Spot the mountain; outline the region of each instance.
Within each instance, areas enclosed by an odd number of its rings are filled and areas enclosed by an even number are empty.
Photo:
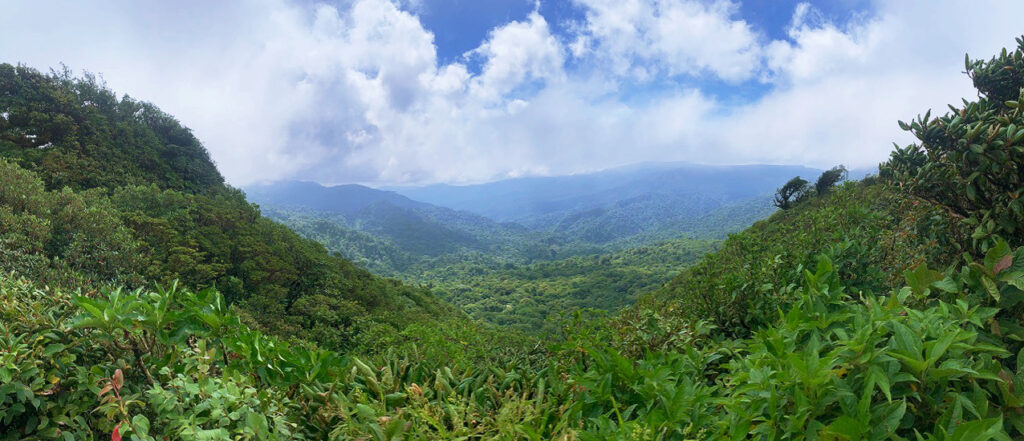
[[[723,202],[716,195],[649,193],[584,210],[555,212],[523,221],[525,225],[537,231],[544,231],[566,236],[612,249],[621,249],[629,246],[644,245],[680,237],[709,238],[724,238],[727,234],[741,230],[755,221],[768,216],[776,210],[767,196],[756,197],[737,201]]]
[[[359,185],[324,186],[307,182],[284,181],[250,186],[245,189],[249,198],[263,207],[267,215],[290,226],[308,237],[315,238],[345,256],[386,274],[400,274],[415,262],[444,255],[459,255],[467,253],[483,253],[508,260],[525,261],[550,258],[566,240],[556,238],[552,235],[532,231],[518,224],[496,222],[479,215],[415,201],[393,192],[374,189]]]
[[[430,288],[438,296],[462,308],[474,318],[528,332],[555,332],[553,319],[564,313],[585,307],[613,311],[632,304],[640,294],[657,289],[674,274],[694,262],[718,243],[717,239],[771,214],[775,209],[766,196],[731,200],[748,194],[763,183],[738,184],[724,194],[670,193],[666,187],[655,190],[650,182],[684,181],[674,188],[705,189],[694,179],[719,180],[738,179],[730,169],[715,168],[687,169],[685,177],[676,166],[648,166],[628,168],[630,179],[606,190],[578,197],[577,206],[595,206],[589,210],[540,214],[525,225],[512,222],[499,223],[479,215],[412,200],[393,191],[379,190],[357,185],[324,186],[307,182],[282,182],[258,184],[245,189],[248,197],[262,207],[267,216],[376,273],[395,277]],[[575,177],[592,180],[608,179],[606,175]],[[775,173],[792,172],[789,167]]]
[[[429,204],[414,201],[395,192],[378,190],[360,185],[351,184],[327,187],[313,182],[295,181],[278,181],[280,182],[255,184],[244,188],[248,199],[258,204],[285,208],[302,208],[326,213],[350,216],[356,215],[371,206],[385,204],[400,208],[429,208]]]
[[[648,163],[612,169],[600,172],[568,176],[521,178],[467,186],[437,185],[422,187],[394,187],[389,189],[414,199],[479,214],[501,221],[517,222],[536,231],[548,232],[599,245],[642,245],[676,237],[723,237],[728,233],[737,231],[775,211],[770,202],[772,193],[790,178],[799,175],[814,180],[822,171],[805,167],[762,165],[716,166],[680,163]],[[721,216],[722,209],[736,216]]]
[[[118,97],[89,76],[75,79],[64,73],[44,74],[26,67],[0,64],[0,219],[0,273],[13,273],[45,284],[91,292],[113,283],[133,288],[179,283],[199,290],[216,286],[225,299],[259,329],[282,336],[303,336],[322,345],[340,350],[360,345],[365,331],[386,329],[399,330],[414,322],[465,318],[464,314],[432,296],[428,291],[374,275],[264,216],[237,190],[226,185],[202,144],[172,117],[150,104]]]
[[[514,221],[497,222],[482,215],[417,201],[396,192],[357,185],[324,186],[313,182],[284,181],[248,186],[244,192],[271,218],[382,275],[405,276],[449,265],[458,260],[524,263],[628,249],[681,238],[719,239],[773,213],[774,209],[767,194],[741,199],[768,186],[766,169],[777,175],[805,169],[789,167],[758,167],[742,172],[720,167],[648,165],[592,175],[528,180],[535,191],[546,194],[565,193],[564,184],[589,193],[577,195],[568,208],[551,206],[545,213]],[[700,193],[714,188],[725,189],[727,181],[757,173],[762,180],[736,184],[720,193]],[[477,193],[520,184],[515,182],[499,182],[472,190]],[[598,191],[593,182],[605,182],[606,191]],[[700,178],[721,185],[702,184]],[[689,193],[672,193],[685,187]],[[665,184],[656,189],[655,181]]]
[[[717,166],[682,163],[645,163],[592,173],[566,176],[518,178],[482,184],[460,186],[448,185],[435,185],[419,187],[387,187],[387,189],[420,201],[475,213],[500,221],[515,221],[529,223],[533,219],[558,213],[573,213],[609,206],[636,198],[670,195],[689,201],[687,209],[699,216],[728,203],[761,196],[769,196],[783,183],[797,175],[810,179],[818,176],[822,171],[798,166],[753,165]]]

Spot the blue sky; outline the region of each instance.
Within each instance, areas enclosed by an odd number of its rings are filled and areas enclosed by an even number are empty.
[[[1020,36],[1024,2],[993,0],[812,1],[768,0],[273,0],[138,2],[133,0],[32,2],[0,0],[0,61],[25,64],[44,70],[64,64],[73,70],[99,73],[115,91],[153,102],[193,129],[233,185],[276,179],[308,179],[330,184],[355,182],[376,185],[480,182],[518,176],[578,173],[640,162],[673,161],[718,164],[754,163],[870,167],[886,159],[893,144],[913,141],[895,122],[975,95],[962,71],[963,53],[988,58]]]
[[[403,9],[416,15],[427,30],[433,33],[440,63],[464,62],[471,72],[478,73],[483,66],[481,58],[465,55],[487,40],[492,30],[508,22],[526,20],[530,13],[537,10],[550,26],[553,35],[564,42],[574,39],[573,26],[586,19],[586,8],[570,0],[561,0],[538,2],[534,0],[423,0],[402,4]],[[871,4],[866,0],[801,1],[797,0],[749,0],[738,3],[737,17],[745,21],[766,40],[787,39],[794,11],[799,4],[806,3],[812,6],[821,19],[835,23],[844,23],[871,13]],[[725,84],[712,77],[695,78],[674,78],[669,83],[698,87],[715,97],[732,101],[749,101],[759,98],[771,88],[768,84],[759,81]],[[643,84],[626,94],[626,99],[639,99],[646,95],[655,94],[664,86]]]
[[[417,15],[426,29],[434,34],[439,59],[443,62],[458,61],[464,53],[474,49],[484,42],[492,29],[510,21],[524,20],[536,7],[537,3],[533,0],[423,0],[419,2],[404,4],[402,8]],[[767,37],[773,39],[785,38],[796,6],[801,3],[808,3],[829,20],[846,23],[851,17],[871,12],[870,2],[865,0],[839,0],[802,2],[798,0],[749,0],[740,3],[739,15]],[[585,19],[585,9],[569,0],[541,1],[539,11],[560,38],[568,40],[572,37],[565,24]]]

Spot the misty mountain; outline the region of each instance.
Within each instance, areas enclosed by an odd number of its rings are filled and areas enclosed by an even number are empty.
[[[565,176],[517,178],[482,184],[460,186],[443,184],[417,187],[388,187],[384,188],[415,200],[479,214],[500,221],[526,221],[553,213],[584,211],[607,206],[643,196],[659,196],[684,197],[694,200],[686,205],[697,210],[693,215],[703,215],[728,203],[770,194],[795,175],[813,181],[822,170],[798,166],[762,165],[718,166],[683,163],[644,163],[592,173]]]
[[[250,200],[260,205],[267,216],[291,226],[304,235],[315,239],[346,256],[369,267],[375,267],[374,262],[381,263],[390,270],[399,271],[419,258],[470,252],[503,255],[513,259],[528,260],[551,257],[550,246],[560,242],[515,223],[499,223],[479,215],[412,200],[397,193],[356,185],[325,186],[312,182],[284,181],[275,183],[250,186],[245,191]]]
[[[247,186],[244,190],[251,200],[261,205],[266,205],[275,207],[300,208],[347,216],[356,215],[374,205],[385,204],[399,208],[413,209],[430,207],[430,204],[415,201],[407,197],[394,192],[379,190],[356,184],[342,185],[327,187],[314,182],[298,181],[281,181],[272,183],[264,183]]]
[[[642,164],[595,173],[569,176],[514,179],[472,186],[442,185],[377,189],[359,185],[324,186],[316,183],[288,181],[250,186],[245,190],[249,198],[263,207],[264,213],[350,259],[385,274],[402,274],[414,266],[421,268],[445,265],[452,257],[473,255],[486,260],[528,262],[618,250],[681,238],[721,238],[773,213],[775,209],[770,200],[775,189],[797,174],[813,180],[821,171],[802,167],[784,166],[707,166],[675,163],[671,164]]]
[[[418,187],[393,187],[388,189],[413,199],[482,215],[496,220],[517,222],[533,230],[559,234],[598,244],[626,241],[649,243],[644,237],[670,238],[685,235],[697,237],[716,237],[741,228],[775,211],[770,202],[772,193],[794,175],[814,180],[822,171],[800,166],[757,165],[713,166],[681,163],[649,163],[617,168],[601,172],[567,176],[522,178],[467,186],[437,185]],[[714,214],[724,209],[736,216],[726,217]],[[711,223],[705,221],[710,217],[716,217],[718,221]]]

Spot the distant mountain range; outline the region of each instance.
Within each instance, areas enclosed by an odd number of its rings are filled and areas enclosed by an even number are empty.
[[[560,234],[597,244],[635,243],[644,244],[685,235],[700,237],[721,237],[771,213],[774,209],[770,202],[774,190],[794,176],[801,176],[813,181],[822,171],[805,167],[765,165],[713,166],[682,163],[653,163],[628,166],[595,173],[569,176],[524,178],[467,186],[437,185],[421,187],[394,187],[389,189],[417,200],[475,213],[497,220],[517,222],[533,230]],[[714,222],[705,222],[721,210],[727,210],[734,215]]]
[[[751,165],[737,166],[712,166],[677,163],[637,164],[595,173],[566,176],[522,178],[467,186],[439,185],[374,189],[360,185],[323,186],[317,183],[289,181],[245,187],[249,199],[261,205],[265,213],[354,260],[388,273],[398,273],[423,259],[462,253],[476,253],[513,261],[544,260],[645,245],[681,237],[721,238],[773,213],[771,195],[781,184],[798,175],[813,181],[822,171],[798,166]]]
[[[375,205],[386,204],[399,208],[413,209],[430,207],[428,203],[418,202],[394,192],[379,190],[360,185],[352,184],[327,187],[314,182],[290,181],[278,181],[280,182],[258,184],[243,188],[245,192],[254,202],[279,207],[297,207],[329,213],[347,215],[354,215]]]
[[[798,166],[756,165],[724,166],[699,165],[686,163],[645,163],[586,174],[550,177],[536,177],[512,179],[483,184],[460,186],[442,184],[416,187],[390,187],[386,188],[415,200],[474,213],[501,221],[514,221],[530,224],[537,219],[559,213],[568,214],[621,205],[625,201],[666,197],[686,204],[686,211],[694,216],[700,216],[728,203],[761,196],[769,196],[779,187],[792,177],[799,175],[812,181],[822,170]]]
[[[248,197],[265,208],[267,215],[289,224],[327,221],[334,224],[335,236],[345,230],[352,230],[363,234],[346,233],[353,237],[382,239],[386,245],[413,256],[432,257],[464,251],[507,254],[519,257],[547,257],[546,246],[541,245],[541,235],[517,224],[496,222],[480,215],[415,201],[394,192],[375,189],[359,185],[343,185],[328,187],[309,182],[285,181],[271,184],[256,185],[245,188]]]

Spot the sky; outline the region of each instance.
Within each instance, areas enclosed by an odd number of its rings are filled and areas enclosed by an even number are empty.
[[[790,164],[826,168],[840,163],[852,168],[872,167],[887,158],[894,142],[903,145],[913,141],[896,123],[976,95],[963,71],[963,54],[988,59],[1023,33],[1024,2],[985,0],[839,0],[806,2],[783,0],[412,0],[82,1],[0,0],[0,62],[21,63],[44,71],[64,64],[74,72],[96,72],[114,92],[153,103],[193,129],[231,185],[286,179],[377,185],[462,184],[524,176],[573,174],[641,162],[678,161],[713,164]]]

